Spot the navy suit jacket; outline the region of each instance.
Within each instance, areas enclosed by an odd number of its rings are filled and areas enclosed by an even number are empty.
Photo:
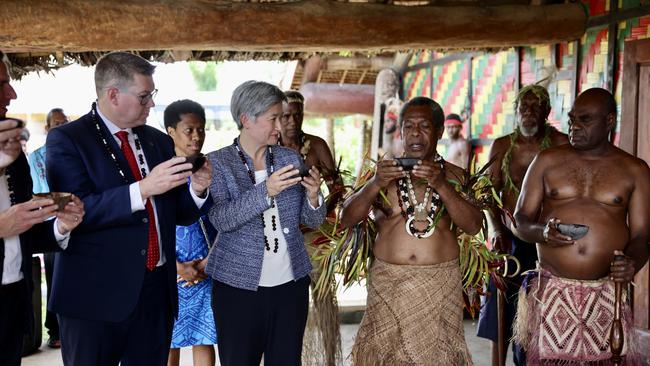
[[[57,254],[49,309],[61,315],[82,319],[119,322],[125,320],[132,312],[137,304],[143,284],[148,238],[148,218],[146,210],[131,212],[129,185],[135,181],[127,162],[118,145],[103,122],[99,123],[103,136],[109,145],[128,181],[121,176],[115,163],[96,130],[92,115],[90,113],[75,121],[51,130],[47,137],[47,176],[51,191],[72,192],[84,202],[86,214],[83,221],[72,233],[67,249]],[[166,258],[165,268],[172,308],[177,315],[178,296],[176,283],[175,225],[190,225],[209,209],[211,202],[210,198],[199,211],[191,196],[186,184],[154,197],[163,252]],[[150,170],[175,155],[173,141],[165,134],[149,126],[141,126],[133,129],[139,139]]]
[[[27,285],[27,290],[24,295],[27,299],[29,304],[32,304],[32,292],[34,284],[32,278],[32,254],[36,252],[51,251],[58,249],[53,230],[53,224],[54,220],[49,220],[42,223],[35,225],[30,229],[19,236],[22,257],[21,270]],[[15,195],[16,203],[26,202],[32,198],[32,182],[26,157],[24,154],[20,154],[16,161],[7,167],[6,174],[10,175],[14,184],[13,191]],[[33,308],[34,307],[30,306],[25,308],[23,313],[15,315],[25,317],[26,321],[26,327],[25,332],[31,334],[34,328],[33,323],[34,319]],[[4,260],[5,252],[4,238],[0,238],[0,282],[3,275],[1,266]]]

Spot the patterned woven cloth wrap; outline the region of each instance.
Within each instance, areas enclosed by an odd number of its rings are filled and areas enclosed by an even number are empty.
[[[609,337],[611,327],[614,319],[615,295],[613,282],[606,279],[596,280],[576,280],[557,277],[538,266],[537,270],[528,272],[520,290],[517,313],[514,326],[513,339],[524,347],[527,353],[527,364],[534,365],[612,365]],[[622,365],[641,365],[636,351],[631,310],[628,301],[623,298],[622,319],[625,340],[622,355],[624,355]]]
[[[460,269],[457,259],[451,261],[433,265],[399,265],[391,264],[375,259],[370,270],[366,311],[362,320],[351,355],[353,366],[395,365],[473,365],[465,340],[463,324],[463,306]]]

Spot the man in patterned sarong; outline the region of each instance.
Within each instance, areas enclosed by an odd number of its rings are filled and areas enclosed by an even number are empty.
[[[366,218],[372,209],[378,234],[372,247],[375,259],[368,275],[368,294],[366,310],[352,350],[353,365],[471,365],[472,361],[464,339],[461,275],[458,261],[459,247],[452,224],[469,234],[475,234],[480,230],[483,217],[481,211],[460,196],[448,180],[459,180],[464,170],[441,159],[436,150],[437,144],[444,130],[444,113],[439,104],[429,98],[417,97],[404,104],[399,117],[406,158],[414,158],[417,162],[412,170],[406,162],[386,159],[378,162],[375,174],[362,189],[345,201],[341,217],[341,225],[349,227]],[[380,203],[381,191],[389,199]],[[444,214],[439,215],[444,206]]]
[[[516,339],[526,350],[529,365],[611,365],[609,334],[614,318],[614,283],[632,281],[634,274],[647,262],[650,231],[647,223],[650,218],[650,170],[645,162],[615,147],[608,138],[616,122],[616,103],[610,91],[594,87],[584,92],[578,97],[569,113],[569,144],[551,148],[540,153],[532,163],[525,177],[515,214],[517,235],[523,240],[536,243],[539,256],[538,270],[528,275],[521,290],[514,333]],[[639,365],[633,336],[629,304],[623,295],[623,324],[625,339],[623,365]],[[579,229],[565,224],[579,224],[589,226],[585,236],[580,236]]]

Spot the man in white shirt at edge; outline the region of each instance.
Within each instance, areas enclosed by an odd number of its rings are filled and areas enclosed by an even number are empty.
[[[52,199],[32,199],[32,183],[26,158],[22,151],[19,139],[21,127],[16,120],[6,119],[7,108],[11,100],[16,99],[16,93],[10,84],[7,66],[4,61],[4,56],[0,51],[0,56],[3,60],[0,64],[0,257],[2,264],[0,275],[0,365],[20,365],[24,334],[33,332],[32,291],[33,285],[30,266],[32,253],[36,251],[55,250],[66,247],[70,233],[82,220],[84,215],[83,203],[76,197],[61,211]],[[46,219],[56,216],[54,220]]]

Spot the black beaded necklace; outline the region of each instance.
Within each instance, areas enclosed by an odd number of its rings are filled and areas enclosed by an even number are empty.
[[[256,183],[255,176],[253,170],[249,166],[243,153],[239,146],[238,138],[234,138],[233,145],[237,151],[240,159],[243,164],[247,170],[248,175],[253,185]],[[273,151],[271,146],[267,146],[267,153],[266,157],[267,163],[267,172],[268,176],[272,175],[274,171],[274,158]],[[271,249],[270,244],[267,236],[264,235],[265,249],[269,252]],[[277,237],[274,240],[274,247],[273,252],[277,254],[279,246],[279,241]],[[272,230],[276,231],[277,227],[275,215],[272,215]],[[263,212],[260,216],[264,228],[266,228],[266,223],[264,219],[264,215]],[[271,199],[271,207],[274,208],[275,206],[275,201],[273,197]]]
[[[0,168],[1,173],[0,176],[3,174],[5,175],[7,182],[7,187],[9,194],[10,201],[10,205],[12,206],[18,203],[16,195],[14,191],[15,187],[15,184],[12,177],[11,170],[7,167],[3,172]]]
[[[91,113],[95,127],[98,137],[103,144],[107,152],[112,159],[119,173],[122,177],[126,183],[130,183],[118,161],[117,158],[110,145],[104,136],[104,133],[102,132],[96,110],[97,108],[96,102],[93,102],[91,109]],[[136,133],[133,132],[137,155],[141,174],[143,179],[147,177],[147,171],[145,168],[145,162],[144,157],[139,139]]]

